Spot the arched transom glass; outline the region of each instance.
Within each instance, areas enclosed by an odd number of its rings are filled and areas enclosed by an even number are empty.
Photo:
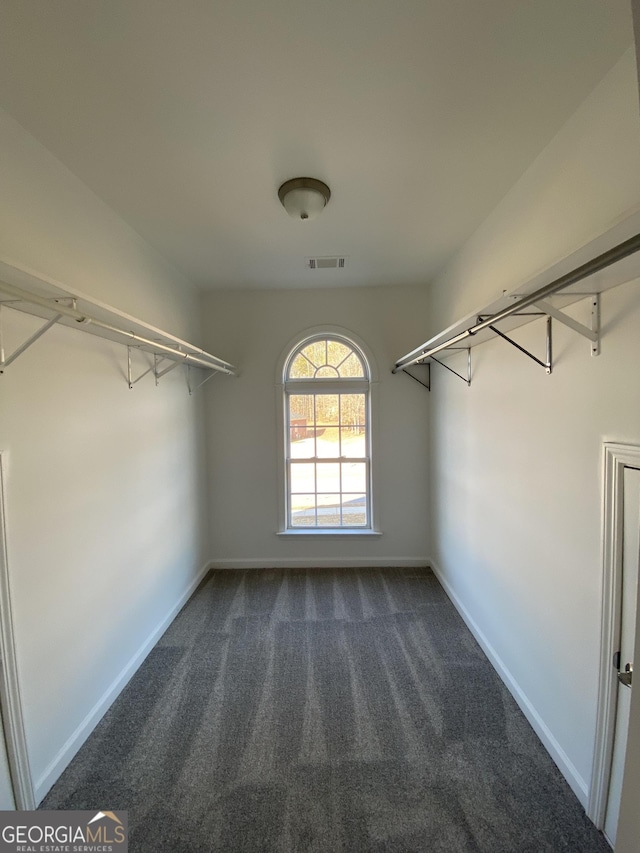
[[[365,378],[366,375],[362,358],[345,342],[340,340],[327,338],[310,342],[297,351],[289,363],[287,379],[353,378]]]
[[[325,528],[370,528],[369,371],[365,358],[352,342],[334,337],[323,337],[305,341],[289,355],[285,372],[286,446],[287,528],[299,530]]]

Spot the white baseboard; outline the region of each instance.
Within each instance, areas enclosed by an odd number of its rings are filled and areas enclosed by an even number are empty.
[[[372,557],[352,558],[333,557],[329,558],[288,558],[258,558],[236,559],[222,559],[212,560],[209,564],[210,569],[244,569],[275,568],[356,568],[426,568],[431,564],[427,557],[414,558],[406,557],[371,558]]]
[[[589,791],[587,783],[579,773],[504,663],[447,580],[432,559],[429,563],[440,583],[462,618],[513,697],[582,805],[586,809],[589,797]]]
[[[206,564],[162,621],[153,631],[75,730],[50,763],[37,781],[35,787],[35,795],[36,803],[40,803],[82,746],[107,711],[141,665],[156,643],[191,596],[210,569],[210,564]]]

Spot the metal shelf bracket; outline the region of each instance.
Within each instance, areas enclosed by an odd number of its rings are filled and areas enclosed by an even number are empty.
[[[544,300],[540,300],[536,304],[544,313],[558,321],[589,340],[591,343],[591,352],[592,356],[596,356],[600,354],[600,294],[593,294],[591,297],[591,326],[590,328],[574,319]]]
[[[403,373],[417,382],[424,387],[429,391],[431,390],[431,374],[430,363],[424,363],[418,362],[417,365],[419,366],[423,366],[427,368],[427,381],[425,382],[410,372],[406,369],[401,370]]]
[[[187,384],[189,395],[190,396],[212,378],[218,374],[212,372],[197,384],[194,386],[192,382],[191,375],[191,366],[187,363]]]
[[[467,355],[467,375],[465,376],[452,368],[442,361],[432,356],[431,355],[431,360],[452,373],[466,383],[469,388],[471,384],[471,348],[450,347],[451,350],[459,350],[466,349]]]
[[[5,355],[2,330],[2,307],[4,302],[0,300],[0,374],[21,355],[28,350],[31,346],[60,320],[63,315],[59,313],[46,322],[34,333],[30,336],[9,355]],[[51,300],[51,306],[54,311],[57,304],[66,303],[73,303],[75,300],[60,299],[56,300]]]
[[[132,367],[132,349],[137,350],[139,348],[128,345],[127,348],[127,380],[129,389],[133,389],[133,386],[145,376],[154,370],[154,364],[149,367],[133,380]]]
[[[507,342],[539,365],[543,367],[549,376],[552,372],[552,317],[548,315],[546,325],[546,361],[541,360],[501,331],[494,325],[489,322],[488,326],[495,334]],[[479,317],[477,322],[484,322],[484,318]]]
[[[430,391],[431,389],[431,363],[434,362],[452,373],[463,381],[469,386],[471,385],[471,348],[466,348],[452,347],[451,350],[460,350],[465,349],[467,353],[467,375],[465,376],[452,368],[442,361],[432,356],[428,362],[417,362],[417,365],[426,366],[428,371],[427,376],[427,382],[424,382],[416,376],[409,372],[407,368],[402,368],[402,372],[417,382],[425,387]]]
[[[159,384],[159,379],[185,362],[177,361],[156,353],[153,354],[153,363],[135,378],[133,378],[132,357],[132,351],[143,351],[136,347],[128,346],[127,347],[127,381],[130,389],[151,372],[154,376],[156,388]],[[161,368],[162,363],[170,362],[168,366]]]
[[[159,385],[159,379],[167,374],[184,362],[170,360],[165,357],[154,354],[154,364],[153,369],[156,387]],[[161,362],[171,361],[169,365],[160,370]]]

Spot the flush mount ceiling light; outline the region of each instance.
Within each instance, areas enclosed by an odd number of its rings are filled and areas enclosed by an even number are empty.
[[[287,213],[293,218],[305,221],[316,217],[323,209],[329,201],[331,194],[329,187],[321,181],[313,178],[302,177],[289,180],[282,184],[278,191],[278,196]]]

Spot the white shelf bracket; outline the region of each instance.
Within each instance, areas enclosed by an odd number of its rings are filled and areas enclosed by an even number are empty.
[[[138,347],[131,347],[130,344],[127,348],[127,380],[129,389],[133,389],[133,386],[143,378],[150,373],[155,372],[155,356],[154,359],[154,363],[145,370],[134,379],[132,372],[132,357],[131,359],[132,350],[140,351]]]
[[[133,379],[132,355],[132,351],[142,351],[137,347],[133,347],[129,345],[127,348],[127,379],[129,388],[132,389],[132,387],[151,372],[154,376],[156,388],[161,378],[184,362],[182,361],[176,361],[155,353],[153,355],[153,363],[145,370]],[[166,361],[170,362],[168,366],[161,368],[161,366]],[[184,356],[186,359],[187,355],[185,352]]]
[[[154,365],[153,369],[156,387],[159,385],[159,379],[173,370],[184,362],[171,360],[154,353]],[[166,361],[170,361],[170,365],[161,370],[159,369],[161,364]]]
[[[544,300],[537,301],[536,306],[546,314],[586,338],[591,342],[591,354],[594,356],[600,354],[600,294],[595,294],[591,297],[591,328],[590,328],[574,319]]]
[[[62,315],[58,314],[46,322],[33,334],[12,352],[9,356],[5,356],[4,345],[2,331],[2,303],[0,303],[0,375],[12,363],[29,348],[61,319]]]
[[[591,300],[591,330],[597,334],[596,341],[592,341],[591,350],[592,357],[600,355],[600,293],[592,295]]]
[[[197,384],[194,386],[191,379],[191,367],[187,362],[187,383],[188,391],[190,396],[212,378],[218,374],[212,372]]]

